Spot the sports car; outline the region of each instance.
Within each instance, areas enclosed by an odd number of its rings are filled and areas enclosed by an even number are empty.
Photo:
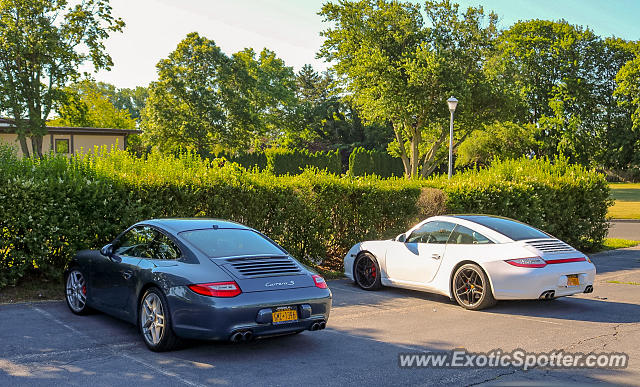
[[[596,269],[588,257],[567,244],[542,231],[518,221],[502,217],[483,215],[452,215],[431,217],[419,223],[406,232],[391,240],[367,241],[354,245],[344,257],[345,275],[367,291],[387,286],[434,292],[447,296],[466,309],[477,310],[492,306],[499,300],[540,299],[550,300],[558,297],[592,292]]]
[[[182,338],[193,339],[244,341],[256,338],[324,329],[330,313],[332,295],[324,279],[300,263],[268,237],[255,230],[240,224],[216,219],[157,219],[136,223],[99,251],[79,251],[65,269],[66,301],[72,313],[81,315],[95,309],[138,325],[145,344],[153,351],[171,350]]]

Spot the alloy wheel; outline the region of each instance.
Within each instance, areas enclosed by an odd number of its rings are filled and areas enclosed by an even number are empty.
[[[87,290],[85,278],[80,271],[73,269],[67,277],[66,286],[66,296],[69,307],[75,312],[78,313],[82,312],[85,308],[86,304],[86,298]]]

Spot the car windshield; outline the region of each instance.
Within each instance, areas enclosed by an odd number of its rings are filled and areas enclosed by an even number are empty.
[[[179,234],[179,235],[209,257],[214,258],[255,255],[282,255],[286,253],[275,244],[258,233],[251,230],[241,229],[213,229],[206,229],[186,231]]]
[[[537,229],[522,223],[510,219],[484,216],[458,216],[461,218],[469,220],[494,230],[506,236],[515,241],[530,239],[552,238],[551,236]]]

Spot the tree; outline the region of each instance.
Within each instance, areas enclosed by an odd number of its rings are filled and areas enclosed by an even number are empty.
[[[249,77],[245,76],[248,92],[247,96],[251,114],[256,126],[253,130],[258,135],[266,136],[266,142],[272,142],[286,133],[295,130],[295,116],[297,107],[296,90],[296,78],[293,69],[285,64],[283,60],[277,57],[273,51],[264,48],[257,57],[254,49],[248,48],[232,55],[232,59]]]
[[[459,146],[456,161],[457,166],[479,165],[484,166],[488,165],[494,158],[507,159],[514,159],[519,158],[523,155],[532,155],[536,149],[536,142],[534,137],[537,130],[534,124],[527,124],[521,125],[511,122],[496,122],[492,124],[485,125],[483,130],[476,130]]]
[[[92,63],[95,69],[109,69],[112,64],[111,58],[105,51],[103,42],[113,32],[121,31],[125,24],[122,20],[112,16],[109,0],[85,0],[78,4],[70,6],[66,0],[0,0],[0,95],[4,96],[0,101],[0,110],[15,119],[18,138],[24,155],[30,156],[27,138],[31,141],[31,155],[42,157],[42,137],[47,133],[46,122],[55,105],[65,99],[62,89],[67,82],[77,79],[79,75],[78,67],[87,61]]]
[[[618,87],[615,91],[615,96],[619,97],[619,105],[624,108],[631,110],[632,126],[625,131],[620,131],[618,135],[613,140],[618,139],[616,143],[617,147],[611,147],[622,153],[623,161],[619,167],[640,166],[640,46],[636,50],[636,55],[634,59],[629,61],[621,68],[616,77],[618,83]]]
[[[248,146],[257,126],[257,115],[252,113],[249,99],[250,87],[253,81],[247,72],[244,64],[234,61],[223,53],[214,41],[201,36],[197,33],[190,33],[167,58],[162,60],[157,64],[158,80],[150,85],[148,99],[142,113],[141,126],[144,132],[145,141],[163,151],[172,151],[182,148],[194,150],[203,154],[210,154],[217,147],[226,147],[234,149]]]
[[[339,79],[366,122],[392,123],[396,139],[390,150],[402,158],[406,177],[427,176],[436,168],[443,156],[442,146],[448,135],[448,114],[445,100],[453,94],[461,101],[456,118],[458,139],[462,139],[496,110],[487,108],[498,101],[484,68],[486,57],[490,54],[497,32],[495,14],[485,15],[482,8],[469,8],[461,15],[457,6],[447,1],[427,1],[424,10],[427,17],[427,24],[423,19],[420,7],[416,4],[377,0],[362,0],[357,2],[342,1],[325,4],[320,12],[326,22],[332,23],[332,27],[321,33],[326,39],[318,55],[331,63]]]
[[[49,122],[50,125],[77,127],[115,128],[122,129],[136,129],[136,121],[131,116],[128,110],[117,108],[103,91],[106,84],[99,84],[86,80],[70,86],[64,89],[67,98],[65,102],[59,105],[57,109],[59,117]]]

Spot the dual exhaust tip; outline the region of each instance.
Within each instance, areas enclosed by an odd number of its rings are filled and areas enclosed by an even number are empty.
[[[231,341],[236,343],[238,342],[249,341],[253,338],[253,334],[252,331],[248,330],[246,331],[239,331],[232,334],[230,338]]]
[[[230,336],[230,341],[236,343],[241,342],[245,342],[249,341],[253,339],[253,332],[250,330],[246,330],[242,331],[238,331],[234,333]],[[308,330],[313,331],[321,330],[326,328],[326,321],[321,321],[319,322],[314,322]]]
[[[589,285],[585,288],[584,293],[592,293],[593,291],[593,286],[591,285]]]
[[[542,293],[539,298],[545,300],[551,300],[555,298],[555,291],[553,290],[549,290]]]
[[[322,322],[317,322],[313,323],[309,329],[311,331],[315,331],[325,329],[326,325],[326,322],[324,321],[320,321]]]

